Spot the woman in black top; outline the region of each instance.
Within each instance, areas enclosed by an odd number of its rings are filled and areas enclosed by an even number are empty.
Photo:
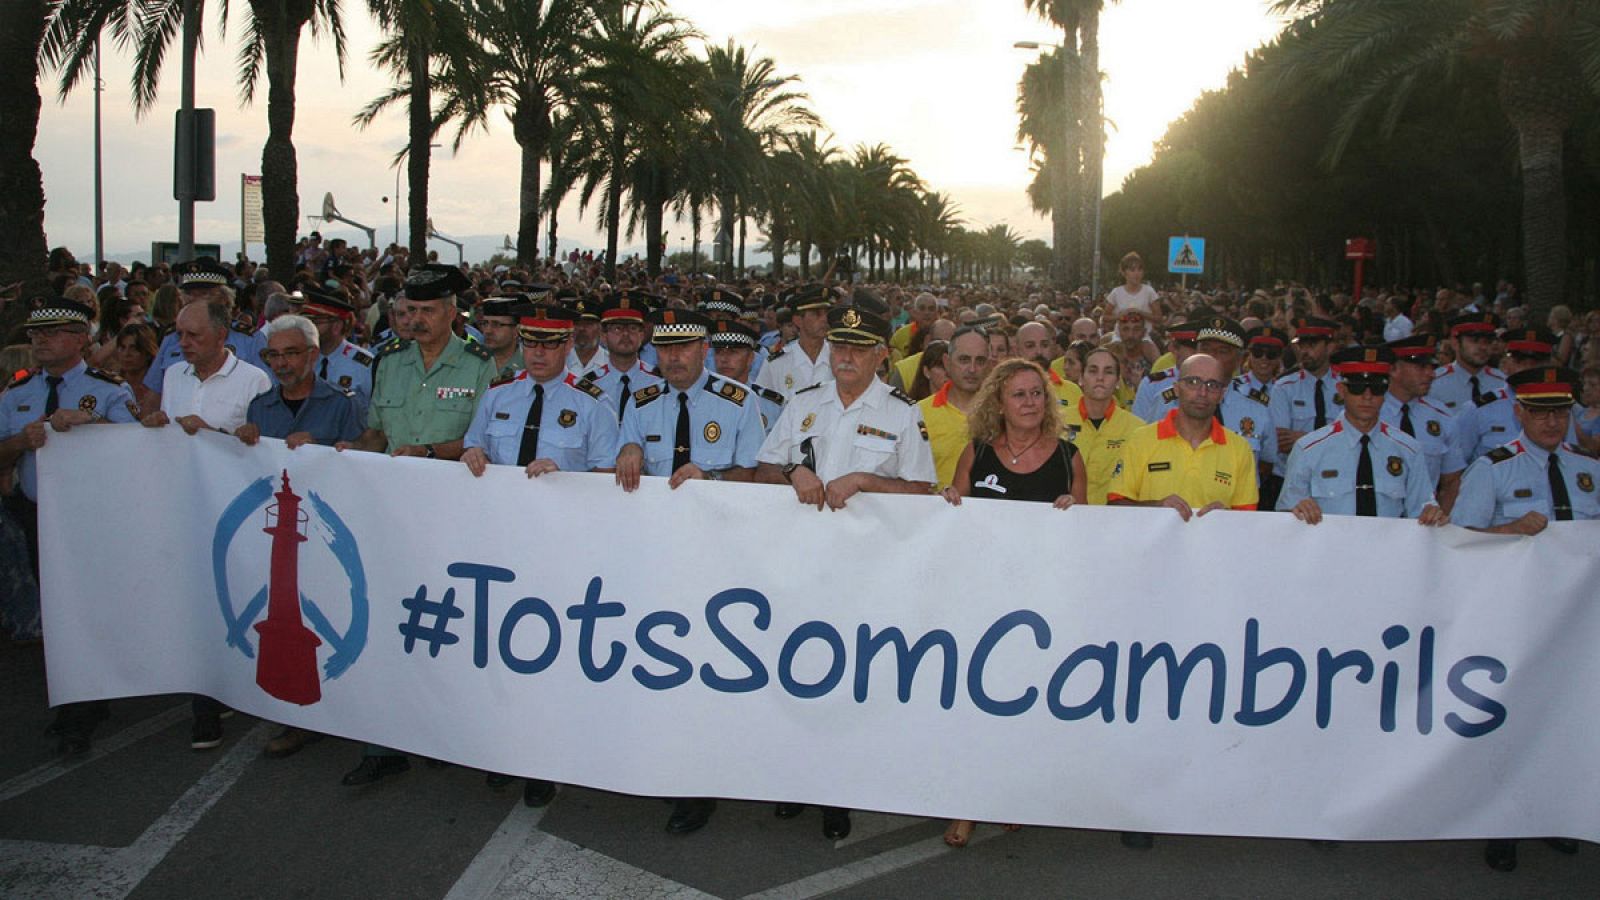
[[[943,492],[946,499],[955,506],[968,496],[1007,500],[1048,502],[1063,510],[1085,501],[1087,482],[1083,460],[1073,445],[1060,437],[1061,426],[1059,404],[1042,368],[1028,360],[1006,359],[994,367],[977,392],[967,423],[972,440],[958,462],[952,485]],[[966,846],[975,822],[952,819],[943,838],[950,847]]]
[[[968,420],[972,443],[962,452],[951,487],[945,490],[946,500],[958,506],[962,497],[1050,502],[1061,510],[1085,501],[1087,480],[1083,460],[1071,443],[1059,437],[1061,428],[1058,404],[1041,367],[1027,360],[1012,359],[999,363],[981,385]]]

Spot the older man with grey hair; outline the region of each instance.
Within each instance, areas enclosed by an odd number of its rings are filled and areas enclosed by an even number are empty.
[[[287,313],[271,321],[263,330],[269,348],[262,354],[278,380],[278,388],[257,395],[250,403],[244,424],[237,431],[237,435],[246,445],[255,445],[262,436],[283,439],[291,450],[308,443],[329,445],[342,440],[353,440],[362,430],[358,405],[353,391],[338,388],[317,376],[315,370],[318,361],[319,332],[307,317]]]

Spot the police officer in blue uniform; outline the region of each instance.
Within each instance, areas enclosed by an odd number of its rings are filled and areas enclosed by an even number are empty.
[[[94,423],[131,423],[136,421],[133,392],[118,377],[86,366],[83,355],[88,345],[92,310],[83,304],[61,298],[36,298],[24,323],[38,368],[12,383],[0,397],[0,470],[9,470],[20,463],[20,493],[6,498],[7,509],[21,528],[28,544],[36,578],[38,574],[37,500],[39,496],[35,452],[47,442],[49,429],[59,432]],[[107,716],[105,701],[62,705],[50,730],[59,736],[59,752],[76,756],[89,751],[94,727]]]
[[[1448,513],[1452,508],[1466,462],[1457,418],[1428,396],[1436,371],[1435,351],[1437,340],[1432,334],[1416,333],[1408,337],[1389,342],[1386,346],[1395,354],[1389,390],[1380,413],[1380,421],[1415,439],[1427,463],[1429,480],[1434,487],[1440,506]]]
[[[752,360],[759,358],[758,337],[754,328],[743,322],[721,320],[714,321],[709,340],[717,374],[748,386],[759,404],[763,429],[768,434],[776,422],[786,399],[782,393],[768,388],[751,385],[752,371]]]
[[[1168,329],[1169,351],[1174,359],[1173,366],[1146,373],[1135,392],[1135,397],[1130,410],[1138,418],[1147,422],[1155,421],[1177,405],[1176,379],[1179,367],[1188,357],[1196,352],[1196,339],[1200,325],[1196,323],[1182,323]]]
[[[1234,380],[1233,390],[1243,393],[1270,408],[1270,386],[1277,378],[1288,337],[1282,330],[1270,325],[1262,325],[1247,330],[1245,336],[1248,353],[1243,372]]]
[[[358,411],[363,418],[371,396],[374,354],[352,343],[347,338],[355,326],[356,312],[352,305],[330,294],[308,291],[301,312],[317,330],[319,343],[318,358],[314,366],[315,376],[341,391],[354,393]]]
[[[1310,317],[1296,322],[1294,343],[1301,368],[1279,378],[1271,387],[1269,404],[1281,454],[1289,453],[1297,440],[1307,433],[1324,427],[1339,417],[1337,378],[1329,366],[1332,344],[1340,325],[1329,319]],[[1275,474],[1283,475],[1281,463],[1273,469]]]
[[[614,297],[603,305],[599,313],[602,331],[608,348],[608,362],[580,376],[596,385],[605,393],[608,406],[620,421],[631,396],[636,392],[663,383],[659,371],[645,362],[642,356],[642,346],[649,332],[647,316],[657,305],[653,296],[641,292],[631,291]]]
[[[511,379],[492,385],[466,434],[462,459],[475,476],[481,476],[489,464],[522,466],[530,478],[554,471],[611,471],[616,459],[618,426],[601,390],[592,383],[570,375],[564,368],[577,314],[570,310],[546,304],[524,310],[519,317],[519,334],[522,344],[525,369]]]
[[[1515,410],[1516,400],[1508,384],[1481,393],[1474,402],[1460,408],[1460,423],[1464,432],[1462,439],[1469,462],[1506,443],[1517,432],[1519,425]],[[1504,333],[1505,352],[1502,365],[1507,376],[1528,369],[1552,364],[1556,338],[1541,329],[1523,329]]]
[[[283,439],[290,450],[308,443],[328,445],[355,439],[362,431],[363,417],[354,392],[337,388],[316,374],[320,352],[318,331],[308,318],[291,314],[277,317],[262,330],[269,346],[263,357],[273,370],[278,386],[255,397],[247,408],[246,423],[234,433],[247,445],[255,445],[261,436]]]
[[[1422,525],[1444,525],[1449,519],[1436,503],[1425,460],[1415,439],[1380,421],[1379,415],[1388,392],[1394,353],[1384,347],[1353,347],[1332,354],[1332,366],[1341,379],[1336,388],[1344,411],[1334,422],[1299,438],[1290,453],[1284,483],[1276,507],[1309,524],[1318,524],[1325,514],[1417,519]]]
[[[190,264],[176,277],[183,306],[193,302],[207,302],[227,308],[231,313],[234,308],[234,295],[228,271],[210,257],[201,257]],[[265,341],[247,318],[231,316],[230,332],[225,342],[239,360],[255,366],[270,375],[270,369],[262,360],[261,353],[265,348]],[[172,331],[164,336],[144,379],[145,388],[159,394],[163,387],[165,372],[171,365],[184,362],[176,331]]]
[[[1438,369],[1428,397],[1456,415],[1476,405],[1477,400],[1505,386],[1505,375],[1492,366],[1496,334],[1500,326],[1499,318],[1488,312],[1473,312],[1460,315],[1448,321],[1449,334],[1457,344],[1456,361]]]

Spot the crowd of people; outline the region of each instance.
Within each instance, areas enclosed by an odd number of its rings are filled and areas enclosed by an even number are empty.
[[[381,255],[311,235],[286,279],[245,261],[82,269],[64,249],[51,255],[52,292],[27,299],[26,343],[5,348],[10,384],[0,395],[0,555],[17,563],[0,589],[0,618],[15,638],[38,638],[36,505],[40,492],[33,456],[56,432],[108,422],[224,432],[252,446],[265,438],[432,459],[482,475],[489,466],[520,466],[531,479],[557,470],[609,473],[624,492],[650,477],[758,482],[791,487],[799,503],[842,510],[861,492],[1000,500],[1165,507],[1186,521],[1218,509],[1284,511],[1285,528],[1316,524],[1329,515],[1390,517],[1531,537],[1557,521],[1600,518],[1600,310],[1578,319],[1564,306],[1531,323],[1513,287],[1367,288],[1357,297],[1281,283],[1254,290],[1156,290],[1135,253],[1120,262],[1124,283],[1100,298],[1025,285],[904,287],[754,277],[723,282],[671,272],[654,278],[629,265],[609,284],[593,259],[576,254],[535,267],[411,264],[396,246]],[[105,703],[63,705],[53,728],[65,755],[87,752]],[[371,784],[410,768],[398,750],[370,745],[345,784]],[[191,746],[200,751],[221,744],[223,706],[196,696]],[[710,820],[714,801],[688,797],[675,803],[668,830],[692,832]],[[287,727],[266,748],[271,757],[289,756],[317,736]],[[823,833],[833,839],[850,832],[848,810],[824,810]],[[1515,843],[1497,841],[1486,852],[1491,867],[1514,868]],[[530,779],[523,792],[530,806],[551,802],[556,785]],[[964,846],[973,823],[952,822],[945,839]],[[1128,846],[1149,847],[1150,835],[1126,834]]]

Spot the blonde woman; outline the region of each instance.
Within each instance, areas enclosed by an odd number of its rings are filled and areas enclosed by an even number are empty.
[[[1087,481],[1083,462],[1074,445],[1059,436],[1061,429],[1059,407],[1042,368],[1029,360],[1009,359],[999,363],[980,386],[968,422],[972,440],[959,458],[952,486],[945,491],[946,500],[958,506],[963,497],[1050,502],[1061,510],[1084,501]]]

